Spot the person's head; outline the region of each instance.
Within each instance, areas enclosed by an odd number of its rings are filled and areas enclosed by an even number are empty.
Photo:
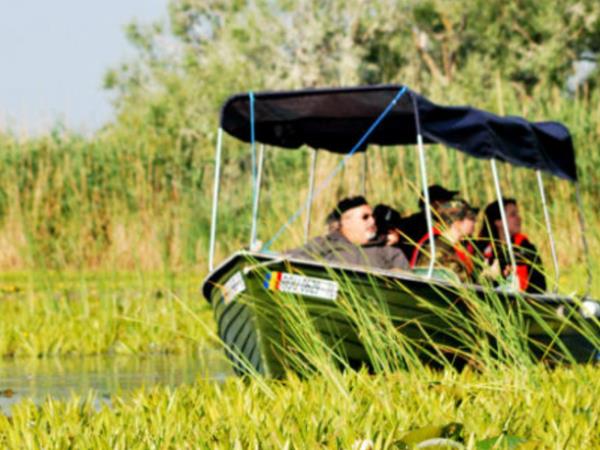
[[[387,245],[396,245],[400,240],[400,235],[399,231],[401,219],[401,216],[399,212],[390,206],[382,204],[377,204],[373,210],[373,215],[375,219],[378,234],[381,236],[385,236]]]
[[[500,239],[505,239],[499,202],[495,201],[487,206],[484,213],[484,221],[480,236],[487,238]],[[521,219],[516,199],[511,198],[503,198],[503,203],[505,211],[509,234],[512,236],[521,232]]]
[[[361,196],[342,199],[338,204],[333,213],[339,220],[339,230],[342,235],[351,242],[357,245],[361,245],[365,244],[375,237],[377,233],[377,229],[372,210],[365,199]]]
[[[328,214],[326,218],[326,222],[328,233],[331,233],[335,231],[339,230],[340,224],[340,219],[339,214],[337,214],[335,210]]]
[[[436,211],[442,203],[452,200],[460,191],[454,191],[448,190],[441,186],[436,184],[437,185],[429,185],[428,190],[429,198],[431,207]],[[425,202],[423,197],[421,193],[418,203],[419,210],[425,210]]]
[[[450,230],[451,235],[458,241],[473,234],[475,227],[475,222],[479,209],[471,206],[464,199],[457,199],[441,203],[438,209],[439,218],[446,229]]]

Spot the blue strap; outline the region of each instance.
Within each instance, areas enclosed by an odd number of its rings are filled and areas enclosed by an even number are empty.
[[[341,169],[345,165],[349,158],[357,152],[372,133],[388,114],[408,89],[404,86],[403,86],[385,109],[348,153],[344,157],[332,172],[319,186],[314,196],[315,199],[329,184]],[[303,203],[303,204],[288,220],[263,247],[261,251],[265,251],[270,249],[270,247],[283,232],[283,231],[297,220],[307,207],[306,202]]]

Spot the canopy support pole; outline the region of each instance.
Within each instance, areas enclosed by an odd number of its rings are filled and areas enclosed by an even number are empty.
[[[556,250],[555,242],[553,234],[552,229],[547,203],[543,181],[542,174],[539,168],[536,172],[537,180],[543,207],[545,221],[550,245],[551,253],[553,261],[555,276],[553,292],[557,293],[558,289],[560,274],[560,270]]]
[[[408,89],[404,85],[401,88],[382,113],[375,120],[354,146],[343,158],[336,167],[318,187],[316,191],[316,196],[320,195],[329,184],[342,167],[346,164],[347,160],[355,154],[365,143],[373,132],[389,113]],[[304,203],[288,220],[285,224],[283,224],[270,240],[263,247],[263,249],[268,250],[276,239],[293,223],[297,220],[304,211],[306,204]]]
[[[309,190],[305,208],[306,210],[306,216],[304,230],[304,242],[307,243],[309,238],[310,231],[311,221],[312,204],[314,195],[314,186],[316,170],[318,150],[314,149],[312,153],[311,158],[311,165],[309,177]]]
[[[259,148],[258,158],[257,173],[255,181],[254,189],[253,204],[252,223],[251,227],[250,250],[253,251],[256,249],[257,235],[257,225],[259,205],[261,185],[262,171],[264,155],[264,144],[261,144]]]
[[[209,245],[209,271],[212,271],[214,267],[214,261],[215,243],[217,219],[218,201],[220,182],[220,172],[221,158],[222,140],[223,130],[219,127],[217,135],[217,140],[215,160],[215,169],[213,191],[213,195],[210,238]]]
[[[588,298],[590,292],[592,284],[592,277],[591,262],[588,243],[587,241],[585,220],[583,210],[583,202],[582,200],[579,181],[575,181],[576,195],[577,204],[578,212],[578,220],[580,228],[580,232],[582,237],[582,244],[586,261],[587,277],[586,291],[583,298]]]
[[[426,160],[421,131],[419,112],[416,102],[415,96],[411,94],[415,118],[415,123],[417,135],[417,142],[419,157],[422,186],[425,203],[425,208],[427,227],[429,238],[430,256],[430,260],[427,275],[427,279],[432,277],[436,254],[435,241],[435,237],[433,231],[433,227],[432,214],[428,186]]]
[[[363,154],[363,166],[361,184],[361,195],[366,198],[367,192],[367,186],[366,186],[368,174],[368,155],[366,151]]]
[[[499,180],[496,162],[495,158],[492,158],[490,161],[499,208],[503,227],[504,235],[506,241],[509,254],[509,257],[512,269],[512,273],[513,277],[516,276],[516,262],[512,245],[512,243],[507,221],[506,215],[501,188]],[[489,224],[491,228],[495,224]]]

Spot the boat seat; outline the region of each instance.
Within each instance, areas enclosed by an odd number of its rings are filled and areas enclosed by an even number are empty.
[[[439,280],[449,281],[453,283],[459,283],[461,282],[457,274],[451,270],[446,268],[440,267],[435,267],[432,272],[432,278],[441,279]],[[418,266],[413,268],[413,272],[418,275],[427,276],[429,269],[427,266]]]

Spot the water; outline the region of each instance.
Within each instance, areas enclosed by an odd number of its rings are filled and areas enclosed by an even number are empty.
[[[178,355],[114,356],[106,356],[36,359],[0,359],[0,412],[9,415],[13,405],[25,399],[31,399],[35,404],[40,404],[49,397],[66,401],[73,396],[85,397],[91,392],[95,393],[97,409],[105,404],[110,405],[110,396],[114,394],[123,394],[142,387],[149,388],[157,385],[174,387],[184,384],[192,384],[199,378],[220,381],[233,374],[230,365],[226,360],[222,350],[207,349],[199,355],[194,357]]]

